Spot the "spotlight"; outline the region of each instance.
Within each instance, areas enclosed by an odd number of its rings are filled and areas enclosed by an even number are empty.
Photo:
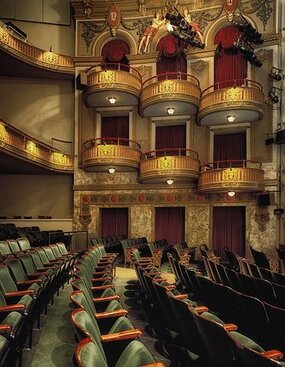
[[[241,14],[238,14],[240,15],[235,17],[232,23],[243,35],[243,37],[253,44],[262,44],[263,42],[261,33],[258,32],[245,17]]]
[[[110,174],[114,174],[115,172],[115,168],[114,167],[110,167],[108,170]]]
[[[254,53],[254,50],[249,40],[245,39],[242,35],[240,35],[237,41],[233,43],[232,52],[232,53],[236,53],[237,50],[241,52],[245,59],[257,67],[261,67],[262,66],[262,62],[257,57]]]
[[[166,181],[168,185],[172,185],[174,182],[174,180],[170,178],[166,180]]]
[[[233,197],[235,196],[235,192],[233,191],[229,191],[228,194],[228,196]]]
[[[269,92],[269,97],[272,103],[275,104],[279,102],[280,100],[280,95],[282,91],[282,89],[274,87],[272,87]]]
[[[230,115],[226,117],[228,118],[227,119],[229,123],[235,122],[234,121],[236,117],[234,115]]]
[[[173,115],[175,111],[176,110],[172,107],[168,108],[167,107],[167,112],[169,115]]]
[[[114,97],[107,97],[108,100],[110,104],[115,104],[116,102],[116,98]]]
[[[270,74],[269,75],[270,78],[276,81],[280,81],[284,78],[283,69],[279,69],[279,68],[273,66]]]

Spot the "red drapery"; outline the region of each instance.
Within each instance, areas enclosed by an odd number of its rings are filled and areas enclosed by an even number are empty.
[[[104,45],[102,51],[103,60],[105,63],[107,59],[111,62],[119,62],[130,52],[128,44],[124,41],[120,39],[116,39],[108,42]]]
[[[156,149],[171,148],[185,148],[186,146],[186,125],[177,125],[173,126],[157,126],[156,129]],[[178,155],[178,151],[173,151],[171,154],[169,151],[168,155]],[[158,153],[162,155],[165,153],[161,152],[163,153]]]
[[[233,44],[238,38],[240,34],[236,27],[232,26],[227,26],[218,31],[216,35],[213,43],[218,45],[214,61],[214,79],[215,83],[226,81],[241,80],[245,79],[247,76],[247,62],[240,52],[240,51],[234,54],[231,50]],[[237,82],[236,85],[242,84],[241,82]],[[223,87],[227,86],[226,83]]]
[[[218,256],[220,256],[222,260],[227,260],[224,252],[224,247],[226,246],[232,251],[236,253],[241,256],[244,256],[245,252],[245,207],[213,207],[213,223],[212,240],[212,244],[213,248]]]
[[[101,137],[117,137],[129,139],[129,117],[127,116],[112,116],[110,117],[102,117],[101,128]]]
[[[162,74],[168,73],[175,72],[187,73],[187,62],[185,54],[183,51],[183,43],[178,39],[169,33],[168,35],[162,38],[159,42],[156,50],[159,51],[159,54],[157,62],[157,75]],[[176,74],[172,76],[171,75],[167,78],[177,78]],[[183,73],[181,76],[182,79],[186,77]]]
[[[231,160],[246,160],[246,135],[245,131],[240,133],[229,134],[219,135],[214,135],[214,161]],[[226,167],[230,165],[225,163],[220,165],[220,167]],[[240,165],[242,166],[242,161]]]
[[[167,239],[169,245],[173,245],[180,242],[184,241],[185,235],[185,207],[160,207],[155,209],[155,239],[158,240]]]
[[[101,211],[101,236],[105,237],[115,235],[122,235],[126,236],[127,239],[128,235],[128,209],[126,208],[102,208]]]

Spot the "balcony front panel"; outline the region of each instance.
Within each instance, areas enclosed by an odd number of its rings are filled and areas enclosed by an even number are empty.
[[[117,64],[104,64],[104,70],[102,65],[93,67],[87,72],[87,85],[83,93],[83,97],[84,101],[88,107],[103,107],[110,106],[109,97],[114,97],[116,100],[115,106],[129,106],[138,105],[142,82],[141,81],[141,76],[137,70],[125,65]]]
[[[167,155],[160,156],[160,154],[165,152],[164,149],[143,153],[140,165],[140,182],[145,183],[160,183],[164,182],[169,178],[173,179],[175,183],[186,182],[192,182],[198,179],[200,163],[197,153],[189,149],[173,149],[172,154],[170,149],[166,151]],[[174,154],[176,155],[169,155]]]
[[[261,85],[257,82],[243,79],[245,80],[240,80],[228,81],[214,84],[202,92],[198,116],[198,123],[201,125],[206,125],[229,124],[226,116],[234,116],[234,123],[247,122],[253,122],[262,119],[264,114],[264,96]]]
[[[110,167],[115,168],[116,171],[122,171],[127,172],[139,170],[139,167],[141,152],[139,144],[127,139],[119,138],[99,138],[97,139],[92,139],[87,141],[83,144],[82,159],[82,169],[89,171],[98,171],[107,172]]]
[[[145,81],[142,87],[140,112],[144,117],[167,116],[169,108],[174,108],[174,115],[184,115],[196,113],[199,105],[201,92],[198,79],[188,74],[174,72],[176,73],[168,73],[155,76]]]
[[[19,130],[1,121],[0,122],[0,150],[12,156],[26,161],[49,170],[66,173],[72,173],[74,169],[74,157],[54,149],[52,146],[49,146],[28,135],[23,133]]]
[[[261,163],[254,161],[248,161],[244,160],[242,161],[225,161],[215,162],[202,166],[198,184],[199,191],[206,193],[217,193],[233,191],[236,192],[260,192],[264,191],[264,172],[261,168]]]

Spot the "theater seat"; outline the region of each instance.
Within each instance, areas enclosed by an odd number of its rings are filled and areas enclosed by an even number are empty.
[[[113,367],[165,367],[164,363],[156,363],[153,357],[147,349],[140,342],[136,341],[131,341],[123,352],[119,357]],[[77,367],[92,367],[97,366],[104,367],[108,367],[109,365],[104,354],[100,353],[100,349],[98,345],[92,342],[90,338],[86,338],[81,341],[78,346],[75,355],[75,361]]]

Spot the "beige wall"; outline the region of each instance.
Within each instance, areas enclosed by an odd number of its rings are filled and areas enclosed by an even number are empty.
[[[61,219],[65,219],[72,218],[72,176],[62,175],[1,175],[0,188],[1,193],[0,198],[0,215],[11,217],[14,215],[28,216],[32,216],[36,219],[38,215],[50,215],[54,218]]]
[[[73,141],[74,109],[74,94],[72,81],[62,80],[47,80],[5,77],[0,77],[0,98],[1,102],[0,107],[0,117],[33,137],[51,145],[51,138]]]

